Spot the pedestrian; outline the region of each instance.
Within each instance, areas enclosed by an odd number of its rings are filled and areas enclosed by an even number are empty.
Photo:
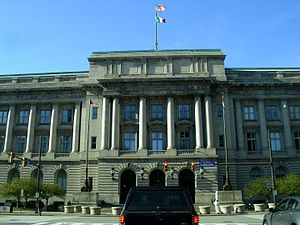
[[[38,212],[41,217],[43,206],[44,208],[44,204],[39,198],[38,203]]]
[[[218,199],[215,199],[214,201],[215,211],[217,214],[221,214],[222,212],[220,208],[220,205]]]

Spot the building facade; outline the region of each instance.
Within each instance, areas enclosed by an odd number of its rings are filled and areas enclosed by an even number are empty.
[[[219,50],[169,50],[159,51],[94,52],[89,58],[90,70],[82,72],[7,75],[0,75],[0,183],[6,183],[18,177],[37,177],[37,169],[35,165],[38,161],[40,150],[42,155],[42,178],[44,183],[58,183],[66,192],[68,198],[81,191],[87,177],[93,193],[98,193],[99,199],[115,204],[124,203],[127,193],[132,186],[178,185],[187,187],[198,204],[203,194],[221,190],[225,181],[225,155],[228,155],[230,181],[233,188],[242,190],[245,184],[254,177],[270,177],[269,153],[271,149],[273,156],[276,177],[286,176],[289,172],[300,175],[298,163],[300,154],[300,68],[224,68],[225,55]],[[32,164],[22,168],[18,159],[12,164],[8,163],[8,152],[14,152],[16,156],[30,158]]]

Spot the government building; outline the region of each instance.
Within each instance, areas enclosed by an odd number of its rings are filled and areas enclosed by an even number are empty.
[[[224,68],[225,54],[219,49],[206,50],[192,49],[193,50],[131,51],[95,52],[88,58],[90,71],[0,75],[0,185],[18,178],[37,178],[37,164],[41,152],[41,178],[43,183],[58,183],[66,193],[66,199],[72,201],[75,195],[84,190],[85,185],[89,183],[89,189],[99,200],[114,204],[123,204],[131,186],[183,186],[188,188],[195,202],[199,204],[202,195],[223,189],[228,174],[232,190],[243,190],[246,183],[257,177],[271,177],[271,168],[269,162],[272,154],[275,177],[282,177],[290,173],[300,175],[300,68]],[[22,167],[20,159],[15,158],[14,163],[8,163],[8,155],[11,151],[17,156],[31,159],[30,164]]]

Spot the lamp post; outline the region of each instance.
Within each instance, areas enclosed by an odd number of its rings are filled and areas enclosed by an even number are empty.
[[[273,201],[275,205],[276,203],[276,193],[277,195],[275,188],[275,177],[274,173],[273,158],[271,143],[270,132],[269,128],[268,131],[268,142],[269,158],[270,168],[271,172],[272,186],[272,191]]]
[[[37,212],[40,213],[39,210],[40,210],[39,203],[39,199],[41,194],[40,187],[41,183],[40,180],[41,164],[42,147],[42,139],[40,139],[39,154],[39,158],[37,168],[38,169],[37,172],[37,187],[36,198],[37,198],[36,202]],[[40,138],[42,138],[41,136]]]

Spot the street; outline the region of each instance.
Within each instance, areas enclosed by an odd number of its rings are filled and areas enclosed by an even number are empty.
[[[16,215],[1,215],[0,220],[0,225],[50,225],[118,225],[118,217],[104,216],[98,217],[86,216],[66,216],[62,215],[48,216],[38,216]],[[200,216],[200,221],[199,225],[261,225],[263,214],[245,214],[243,215],[239,215],[217,216]]]

